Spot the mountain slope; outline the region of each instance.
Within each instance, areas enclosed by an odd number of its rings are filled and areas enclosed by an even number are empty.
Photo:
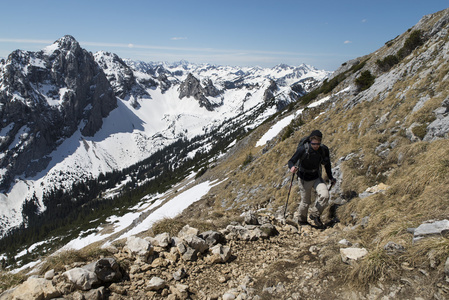
[[[192,142],[189,153],[182,157],[172,157],[174,163],[169,168],[174,168],[177,161],[184,161],[208,150],[222,140],[224,136],[230,137],[242,129],[250,130],[309,90],[330,74],[305,65],[297,67],[279,66],[271,70],[258,68],[246,69],[206,65],[194,65],[184,62],[175,65],[125,61],[114,54],[103,52],[91,54],[81,48],[73,37],[65,36],[43,50],[35,53],[17,50],[1,63],[0,86],[0,100],[2,104],[1,143],[2,155],[0,159],[2,193],[0,199],[5,204],[0,207],[0,228],[1,233],[23,222],[22,205],[29,200],[37,213],[46,209],[44,202],[45,195],[55,190],[70,190],[74,184],[97,178],[101,174],[123,170],[147,158],[175,142],[202,138],[204,142]]]
[[[422,224],[434,220],[447,220],[448,212],[448,128],[448,49],[449,9],[425,17],[415,26],[374,53],[344,63],[318,91],[325,91],[332,85],[332,92],[317,94],[318,99],[329,99],[319,107],[301,111],[301,107],[297,106],[291,124],[261,148],[256,146],[267,130],[290,116],[283,115],[260,127],[232,150],[232,155],[204,175],[208,179],[220,178],[226,180],[211,191],[202,202],[194,204],[181,216],[180,220],[214,220],[215,216],[229,217],[232,213],[239,215],[250,210],[269,213],[282,220],[291,176],[285,165],[294,152],[300,139],[315,129],[323,130],[325,143],[331,150],[334,175],[338,180],[337,186],[332,189],[331,200],[341,205],[337,211],[341,224],[320,234],[311,233],[315,238],[313,248],[299,244],[312,261],[301,263],[307,267],[320,260],[319,274],[314,287],[321,286],[323,280],[335,283],[339,290],[345,290],[348,294],[339,294],[362,299],[388,297],[399,298],[427,297],[431,295],[437,299],[447,299],[446,265],[449,241],[440,234],[416,243],[410,231]],[[367,249],[368,254],[364,259],[350,265],[341,262],[340,249],[349,246]],[[277,280],[287,286],[293,281],[280,275],[275,276],[276,265],[274,261],[262,274],[259,284],[276,284]],[[294,184],[287,211],[287,222],[293,222],[298,203],[298,189]],[[398,61],[386,71],[383,63],[387,57],[399,55]],[[363,90],[366,71],[374,80]],[[396,247],[392,254],[389,247]],[[297,293],[304,291],[298,286]],[[344,240],[346,245],[337,243]],[[327,210],[323,218],[327,220]],[[293,294],[285,294],[286,299]],[[307,271],[302,275],[307,278]]]

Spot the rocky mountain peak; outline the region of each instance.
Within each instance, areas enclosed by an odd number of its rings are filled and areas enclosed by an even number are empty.
[[[198,79],[190,73],[189,73],[187,77],[184,82],[180,84],[179,91],[180,91],[179,98],[182,99],[185,97],[193,97],[199,101],[200,107],[204,107],[211,112],[217,104],[212,103],[207,97],[215,97],[219,95],[219,91],[215,88],[210,80],[206,82],[207,86],[203,87]]]
[[[7,169],[0,182],[3,187],[9,187],[9,178],[22,174],[30,176],[43,169],[48,164],[49,160],[46,156],[58,145],[58,141],[71,135],[80,128],[82,135],[91,136],[102,126],[102,118],[108,115],[111,110],[116,107],[116,100],[110,84],[102,71],[89,52],[80,48],[79,44],[72,36],[65,36],[57,41],[52,45],[39,52],[28,52],[17,50],[10,55],[6,64],[0,74],[0,84],[6,88],[0,90],[1,118],[0,124],[7,136],[0,142],[0,148],[5,154],[0,160],[0,167]]]
[[[69,35],[65,35],[65,36],[57,40],[54,44],[58,45],[58,46],[61,50],[68,51],[76,52],[80,50],[81,48],[78,42],[73,36]]]

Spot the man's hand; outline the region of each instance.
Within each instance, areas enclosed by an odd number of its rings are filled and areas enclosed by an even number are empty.
[[[294,166],[290,169],[291,174],[292,173],[296,173],[298,171],[298,167]]]

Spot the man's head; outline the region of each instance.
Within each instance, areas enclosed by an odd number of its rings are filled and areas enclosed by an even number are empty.
[[[311,146],[314,150],[318,150],[321,144],[322,137],[322,133],[318,130],[313,130],[309,137],[309,138]]]

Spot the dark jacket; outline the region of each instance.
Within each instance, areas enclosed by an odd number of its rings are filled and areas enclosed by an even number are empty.
[[[327,174],[330,180],[334,179],[333,178],[331,168],[330,156],[328,147],[323,144],[321,144],[319,149],[316,151],[309,145],[304,144],[299,147],[295,153],[287,163],[290,170],[294,165],[298,166],[298,161],[304,156],[303,160],[299,162],[299,169],[297,173],[299,178],[308,181],[315,180],[321,176],[320,171],[321,165],[324,165]],[[309,147],[308,154],[305,154],[307,145]]]

